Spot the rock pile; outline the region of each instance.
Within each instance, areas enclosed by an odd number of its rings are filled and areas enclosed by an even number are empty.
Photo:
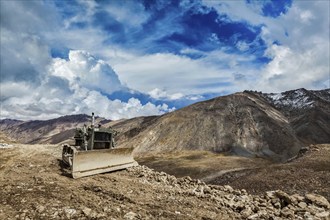
[[[330,205],[326,198],[322,196],[314,194],[307,194],[303,196],[297,194],[291,195],[279,190],[267,192],[264,196],[249,195],[244,189],[240,190],[236,190],[228,185],[221,186],[213,185],[208,185],[201,181],[192,179],[190,177],[178,178],[163,172],[156,172],[145,166],[136,166],[128,169],[128,172],[132,175],[137,177],[142,183],[153,185],[161,185],[165,188],[170,188],[177,194],[196,197],[210,201],[217,207],[220,213],[223,213],[230,218],[241,219],[330,219]]]
[[[36,166],[29,161],[13,161],[12,165],[1,168],[6,171],[6,175],[0,175],[0,219],[20,219],[24,220],[35,219],[110,219],[114,220],[125,219],[129,220],[142,219],[179,219],[190,220],[201,219],[205,220],[220,219],[329,219],[329,213],[330,205],[326,198],[315,194],[297,195],[299,194],[290,195],[280,190],[268,192],[261,196],[251,195],[244,189],[238,190],[228,185],[221,186],[217,185],[208,185],[201,181],[189,177],[177,178],[162,172],[156,172],[144,166],[138,166],[130,168],[126,171],[115,172],[74,180],[69,177],[60,175],[53,168],[57,166],[53,164],[40,164],[46,158],[42,158]]]

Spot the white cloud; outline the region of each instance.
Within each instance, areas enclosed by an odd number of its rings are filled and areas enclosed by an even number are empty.
[[[114,65],[114,68],[122,81],[126,83],[129,87],[142,92],[148,93],[154,97],[165,97],[169,94],[179,94],[185,96],[193,94],[216,93],[227,91],[237,91],[233,79],[233,73],[238,72],[242,72],[245,74],[250,74],[245,65],[255,57],[251,56],[234,54],[227,54],[221,50],[205,53],[187,49],[186,52],[202,53],[204,57],[196,60],[188,57],[167,53],[160,53],[149,55],[142,55],[128,58],[125,62]],[[156,88],[162,88],[162,90],[153,90]]]
[[[273,59],[263,70],[263,74],[258,83],[259,88],[266,92],[278,92],[287,90],[291,88],[303,88],[301,87],[316,89],[320,87],[319,83],[327,80],[329,76],[329,66],[323,65],[328,62],[326,54],[328,50],[321,45],[319,45],[313,49],[307,50],[299,54],[296,53],[288,47],[284,46],[273,45],[266,51]]]
[[[303,10],[300,14],[300,17],[302,21],[302,22],[306,23],[310,23],[310,22],[314,17],[312,13],[308,10],[304,11]]]
[[[160,105],[155,105],[151,103],[148,103],[144,105],[137,99],[133,98],[129,99],[128,102],[123,102],[119,100],[110,100],[105,96],[94,90],[88,90],[84,88],[76,88],[76,91],[72,94],[65,94],[65,96],[59,96],[53,97],[51,93],[47,93],[48,88],[39,87],[32,90],[25,90],[26,94],[17,94],[6,99],[1,104],[1,118],[13,118],[26,120],[37,119],[47,119],[57,117],[64,115],[85,113],[86,114],[93,112],[100,116],[115,120],[123,118],[128,118],[151,115],[159,115],[175,109],[169,108],[166,104]]]
[[[83,49],[98,53],[106,50],[101,43],[107,38],[100,31],[94,28],[67,30],[73,22],[84,20],[90,22],[90,17],[94,12],[95,4],[84,1],[80,2],[88,6],[88,12],[85,18],[78,15],[65,21],[66,27],[60,27],[62,22],[55,12],[52,3],[7,1],[1,3],[1,18],[6,17],[1,20],[1,76],[0,89],[1,99],[0,118],[33,119],[47,119],[69,114],[85,113],[89,114],[93,111],[105,117],[113,119],[126,118],[147,115],[157,115],[173,110],[166,105],[155,105],[151,103],[143,104],[137,99],[130,99],[127,103],[119,100],[111,100],[105,95],[124,88],[113,69],[104,61],[94,57]],[[78,48],[82,49],[70,51],[68,60],[50,57],[50,50],[51,46],[61,46],[72,48]]]
[[[1,89],[0,87],[1,93],[0,100],[2,101],[12,97],[21,97],[29,93],[33,88],[30,87],[32,86],[25,82],[14,82],[8,81],[10,82],[2,82],[0,83]]]
[[[152,90],[147,93],[153,98],[158,99],[175,100],[183,98],[185,96],[181,93],[168,94],[165,90],[158,89],[160,88],[156,88]]]
[[[207,5],[207,6],[215,8],[218,12],[219,14],[224,15],[228,15],[229,19],[233,21],[247,21],[252,24],[255,25],[259,25],[261,21],[265,21],[265,18],[260,15],[261,9],[260,1],[257,2],[257,4],[247,4],[246,1],[242,0],[230,1],[215,1],[203,0],[203,4]]]
[[[249,44],[243,41],[238,41],[240,42],[237,42],[236,46],[239,50],[245,52],[243,51],[247,51],[250,47]]]
[[[1,81],[0,85],[1,91],[1,104],[0,108],[1,114],[1,118],[12,118],[29,120],[34,119],[47,119],[57,117],[64,115],[81,113],[90,114],[90,112],[94,112],[99,115],[114,120],[123,118],[127,118],[150,115],[159,115],[175,109],[169,108],[166,104],[160,105],[156,105],[149,103],[143,105],[138,99],[132,98],[125,102],[118,100],[111,100],[105,95],[101,93],[109,94],[117,89],[124,88],[120,83],[116,74],[108,64],[101,60],[97,59],[84,51],[70,51],[68,60],[56,58],[48,65],[48,70],[42,73],[39,84],[35,85],[28,81],[17,82],[13,81]]]
[[[268,33],[262,37],[269,41],[277,40],[283,45],[270,45],[267,51],[267,55],[273,60],[265,67],[263,77],[259,84],[264,90],[276,92],[303,87],[310,89],[317,89],[329,87],[326,82],[329,78],[330,69],[329,40],[329,28],[330,2],[322,2],[318,1],[312,2],[301,2],[295,1],[287,14],[281,15],[277,21],[282,27],[282,33],[285,29],[289,36],[284,35],[279,33],[278,27],[271,24],[267,25]]]
[[[65,29],[69,29],[70,28],[72,24],[74,24],[78,22],[86,22],[88,23],[91,16],[95,13],[96,9],[98,6],[97,2],[95,1],[78,0],[77,3],[78,3],[83,6],[85,10],[80,13],[79,12],[75,14],[75,15],[64,20],[64,25]]]
[[[116,20],[122,23],[124,23],[128,26],[133,27],[140,27],[142,23],[146,21],[149,17],[149,16],[144,9],[144,6],[138,2],[129,1],[125,1],[124,3],[119,1],[115,1],[107,7],[105,9],[108,13],[112,15]]]
[[[265,54],[272,59],[267,65],[262,68],[256,69],[250,69],[253,75],[257,76],[254,81],[245,80],[240,84],[239,88],[248,88],[271,92],[277,92],[304,87],[308,89],[320,89],[329,87],[330,62],[329,47],[329,29],[330,1],[293,1],[292,5],[285,14],[282,14],[276,18],[268,17],[264,17],[261,12],[260,4],[249,4],[244,1],[237,1],[233,2],[227,1],[205,1],[205,4],[212,6],[221,14],[226,14],[234,21],[245,21],[253,25],[264,25],[262,28],[261,38],[265,41],[268,47]],[[273,43],[279,42],[280,46]],[[236,46],[241,49],[241,44]]]
[[[69,60],[66,60],[58,58],[54,59],[49,71],[53,75],[68,80],[72,86],[78,84],[86,88],[95,90],[100,91],[107,94],[110,94],[123,88],[119,80],[117,75],[109,65],[105,61],[96,59],[87,52],[83,51],[69,51]]]
[[[1,79],[5,81],[7,80],[24,81],[29,81],[35,83],[39,83],[42,74],[38,74],[44,72],[45,72],[45,68],[51,60],[51,58],[48,53],[49,49],[48,47],[38,36],[30,34],[22,33],[16,33],[8,29],[1,27],[0,31],[1,43],[1,55],[1,64],[0,68],[1,72]]]
[[[134,98],[130,98],[127,103],[119,100],[110,100],[96,91],[89,91],[82,101],[79,106],[79,110],[83,112],[94,112],[99,115],[115,120],[123,118],[129,118],[141,116],[152,115],[157,115],[165,113],[174,109],[169,109],[166,104],[156,106],[155,104],[149,103],[142,105],[140,101]]]
[[[265,55],[272,59],[267,65],[252,64],[256,57],[250,55],[228,54],[224,48],[207,53],[190,48],[181,50],[182,56],[170,53],[142,54],[134,50],[134,46],[127,48],[115,44],[104,46],[104,42],[109,38],[98,26],[88,26],[84,29],[72,28],[72,24],[82,21],[90,24],[98,6],[95,1],[78,1],[87,7],[75,16],[63,20],[56,11],[52,2],[1,1],[1,25],[1,81],[0,85],[1,97],[1,117],[9,117],[14,113],[16,118],[48,118],[68,114],[97,112],[101,115],[113,118],[129,117],[152,114],[160,114],[170,110],[167,105],[157,106],[150,103],[143,105],[136,99],[131,99],[127,102],[108,99],[105,94],[127,87],[142,92],[148,93],[154,98],[171,100],[184,99],[199,100],[204,93],[227,93],[249,89],[254,89],[275,92],[302,87],[313,89],[329,87],[329,1],[294,1],[287,13],[275,18],[261,16],[261,4],[247,4],[243,1],[205,1],[204,3],[215,8],[222,14],[227,14],[232,21],[243,21],[253,25],[263,25],[260,38],[266,42],[268,48]],[[183,12],[173,11],[156,24],[155,31],[142,40],[141,44],[155,41],[175,32],[181,33],[181,26],[176,20]],[[148,17],[140,7],[127,9],[106,8],[119,22],[137,29]],[[68,60],[58,58],[54,60],[49,53],[52,47],[72,48]],[[236,47],[244,52],[250,45],[240,41]],[[201,57],[197,59],[188,58],[195,55]],[[135,12],[134,18],[129,20]],[[281,44],[276,46],[275,41]]]
[[[58,24],[57,22],[59,18],[57,14],[53,9],[51,5],[44,2],[32,1],[1,1],[1,8],[0,6],[1,14],[1,28],[10,29],[17,34],[23,33],[27,33],[35,35],[38,34],[42,34],[45,32],[52,31],[53,28],[59,28]]]

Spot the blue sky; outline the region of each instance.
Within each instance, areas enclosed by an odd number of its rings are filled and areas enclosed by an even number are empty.
[[[198,0],[166,1],[157,0],[95,1],[76,0],[68,1],[6,1],[1,1],[1,81],[0,85],[1,99],[1,118],[34,119],[46,119],[68,114],[89,113],[93,111],[102,116],[113,119],[128,118],[145,115],[163,114],[195,102],[248,89],[266,92],[279,92],[303,87],[309,89],[320,89],[329,88],[329,14],[330,2],[325,0],[305,1],[276,0],[272,1],[245,0],[223,1]]]

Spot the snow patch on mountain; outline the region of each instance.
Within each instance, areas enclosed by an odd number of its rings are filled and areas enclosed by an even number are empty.
[[[288,110],[289,109],[293,110],[300,109],[309,109],[314,107],[320,104],[320,102],[329,104],[330,100],[330,89],[320,90],[307,90],[303,88],[300,89],[294,90],[293,90],[280,93],[257,93],[260,95],[264,97],[269,102],[272,104],[277,108],[282,109],[284,108]]]
[[[277,107],[290,107],[296,109],[309,108],[313,107],[314,100],[312,99],[308,93],[307,93],[302,89],[298,90],[297,90],[290,92],[280,93],[276,93],[264,94],[268,100],[269,100]]]

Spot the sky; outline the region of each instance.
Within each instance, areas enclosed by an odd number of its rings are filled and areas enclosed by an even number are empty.
[[[330,38],[330,1],[326,0],[201,0],[94,0],[49,1],[35,0],[0,0],[1,17],[0,24],[1,49],[0,118],[9,118],[25,120],[47,119],[72,114],[96,114],[113,120],[151,115],[159,115],[170,112],[196,102],[245,90],[255,90],[265,92],[280,92],[301,88],[318,90],[330,88]]]

